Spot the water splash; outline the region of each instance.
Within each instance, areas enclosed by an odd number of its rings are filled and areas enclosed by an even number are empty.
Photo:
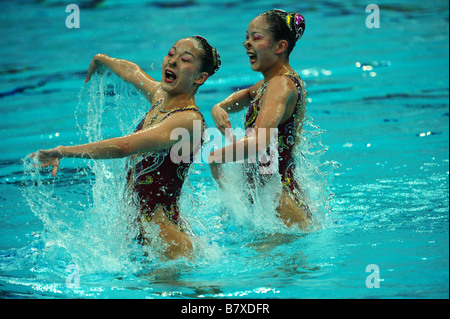
[[[303,187],[302,191],[306,202],[312,211],[314,222],[314,229],[316,230],[328,227],[332,219],[331,203],[334,196],[331,187],[335,171],[339,166],[339,162],[333,161],[323,160],[323,155],[327,152],[328,147],[323,145],[321,137],[327,132],[314,123],[314,119],[306,111],[303,123],[303,129],[300,135],[301,142],[294,149],[294,155],[296,166],[294,173],[295,178]]]
[[[306,115],[303,124],[303,130],[300,136],[301,144],[293,150],[296,164],[295,178],[303,188],[303,198],[313,212],[313,229],[302,231],[295,227],[287,228],[281,220],[275,216],[281,189],[281,179],[276,175],[269,181],[250,185],[243,164],[235,163],[223,164],[223,189],[214,183],[209,174],[208,168],[198,164],[194,165],[194,169],[209,175],[207,179],[200,181],[191,174],[196,179],[190,186],[189,196],[182,197],[190,200],[187,217],[194,226],[195,233],[199,234],[202,255],[201,261],[208,265],[209,272],[217,269],[216,262],[221,263],[217,270],[221,274],[226,268],[232,274],[248,271],[249,268],[241,266],[256,267],[253,263],[249,264],[248,259],[262,261],[258,268],[278,264],[272,257],[277,247],[285,247],[286,251],[299,249],[297,240],[309,233],[329,227],[333,218],[331,207],[333,196],[331,185],[338,163],[324,160],[323,156],[328,148],[322,144],[321,136],[326,132],[318,127],[310,116]],[[232,124],[240,128],[243,124],[243,114],[241,118],[231,118]],[[224,137],[220,147],[228,144]],[[236,134],[236,138],[242,138]]]
[[[100,161],[71,159],[65,159],[61,161],[60,171],[55,179],[38,170],[37,162],[27,158],[23,162],[25,172],[23,194],[31,210],[43,223],[43,229],[39,237],[46,244],[42,254],[51,259],[46,261],[64,270],[68,264],[73,263],[85,274],[104,272],[110,273],[123,272],[131,273],[139,269],[139,264],[132,261],[140,255],[135,239],[138,231],[136,220],[137,209],[128,200],[125,179],[127,160],[104,160]],[[79,101],[75,114],[79,131],[80,141],[72,141],[76,144],[86,143],[130,133],[133,127],[130,123],[135,124],[142,115],[145,102],[137,96],[132,96],[128,87],[115,77],[93,77],[92,81],[83,87],[79,95]],[[133,111],[118,112],[121,108]],[[110,127],[114,122],[113,131]],[[136,107],[139,103],[142,107]]]
[[[259,239],[263,236],[274,233],[285,234],[298,234],[298,228],[288,229],[276,216],[276,210],[281,193],[281,178],[275,173],[269,181],[264,175],[264,182],[258,179],[259,174],[253,175],[256,180],[255,184],[249,183],[246,169],[242,163],[227,163],[222,165],[223,189],[216,188],[208,189],[209,194],[203,199],[208,201],[208,205],[219,211],[221,216],[220,221],[227,230],[227,234],[235,231],[237,241],[247,238],[248,240]],[[302,131],[299,137],[300,142],[293,150],[295,166],[294,173],[296,180],[302,188],[301,199],[308,205],[312,212],[314,221],[312,231],[325,228],[330,225],[331,203],[334,195],[331,189],[335,169],[340,165],[336,162],[324,160],[323,155],[327,152],[328,148],[322,144],[322,135],[327,133],[315,124],[313,118],[306,113],[302,126]],[[239,127],[243,126],[244,114],[239,117],[231,117],[232,125]],[[236,139],[243,137],[244,131],[237,131]],[[224,137],[221,147],[229,144]]]
[[[75,264],[84,275],[103,273],[140,274],[144,278],[152,278],[163,269],[169,271],[165,275],[173,279],[177,277],[180,272],[172,273],[173,269],[188,270],[196,269],[197,274],[216,272],[225,277],[230,275],[252,270],[256,267],[278,267],[278,259],[272,256],[276,248],[294,242],[303,235],[300,231],[287,228],[276,216],[275,210],[277,206],[281,181],[275,178],[263,186],[251,187],[246,183],[245,171],[241,165],[225,164],[224,172],[226,187],[222,190],[212,181],[207,164],[194,163],[181,193],[180,206],[183,216],[194,231],[195,256],[192,260],[162,261],[157,258],[158,247],[142,249],[135,241],[138,231],[136,220],[138,211],[130,199],[125,183],[128,159],[96,160],[63,159],[58,177],[53,178],[40,172],[28,158],[24,162],[25,180],[23,192],[31,211],[43,222],[43,229],[38,238],[44,243],[41,257],[52,271],[56,271],[61,278],[65,278],[67,265]],[[75,114],[80,139],[73,144],[93,142],[103,139],[131,134],[149,107],[148,102],[131,87],[113,75],[94,78],[81,89]],[[331,192],[330,187],[335,163],[321,161],[321,157],[326,151],[320,140],[321,131],[308,116],[303,124],[302,144],[295,152],[298,165],[296,176],[301,185],[309,185],[305,192],[308,204],[315,212],[317,228],[323,227],[330,211]],[[258,260],[257,265],[251,260]]]

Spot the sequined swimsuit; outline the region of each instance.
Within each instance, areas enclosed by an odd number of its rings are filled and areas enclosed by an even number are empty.
[[[295,162],[293,155],[293,151],[295,144],[297,133],[299,129],[296,119],[302,112],[306,106],[305,96],[306,96],[303,83],[298,74],[294,72],[289,72],[282,74],[292,80],[296,85],[298,92],[298,97],[296,105],[292,115],[287,121],[278,125],[278,172],[281,176],[282,180],[283,188],[285,190],[296,200],[298,205],[304,208],[310,218],[311,213],[308,206],[299,199],[299,195],[301,194],[301,189],[294,177]],[[260,110],[264,94],[267,87],[267,83],[264,83],[259,90],[255,99],[252,101],[245,118],[245,129],[253,128]],[[259,166],[265,166],[261,163],[258,163]]]
[[[140,208],[142,216],[149,222],[156,211],[155,209],[159,204],[168,218],[179,226],[181,230],[186,232],[186,225],[180,217],[179,208],[177,204],[183,184],[196,152],[201,148],[201,141],[198,145],[194,145],[194,152],[190,155],[190,159],[181,161],[178,163],[173,162],[170,155],[170,148],[154,152],[139,154],[137,157],[137,162],[128,172],[128,180],[137,196],[138,204]],[[188,106],[168,113],[162,118],[160,123],[174,113],[185,111],[194,111],[201,114],[197,106]],[[136,128],[135,132],[143,129],[145,117]],[[159,106],[163,100],[158,100],[151,108],[149,112]],[[147,126],[151,125],[154,120],[153,118]],[[206,125],[202,115],[204,129]]]

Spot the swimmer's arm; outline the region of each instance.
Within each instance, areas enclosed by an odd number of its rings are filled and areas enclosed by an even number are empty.
[[[225,135],[225,128],[231,128],[231,124],[229,118],[229,113],[233,113],[238,112],[244,109],[250,105],[251,101],[254,97],[257,87],[261,85],[259,83],[249,88],[237,91],[221,102],[217,104],[212,108],[211,113],[213,119],[218,129]]]
[[[261,102],[261,107],[258,115],[255,121],[255,128],[277,128],[279,124],[285,121],[291,114],[285,111],[294,105],[297,99],[297,89],[293,81],[285,76],[278,76],[270,81],[267,86],[264,96]]]
[[[73,157],[97,159],[101,159],[122,158],[134,154],[152,152],[169,148],[179,141],[170,138],[172,132],[187,132],[191,135],[198,132],[201,136],[201,130],[195,133],[194,124],[195,120],[201,121],[201,116],[196,112],[191,112],[187,111],[171,115],[170,118],[155,126],[148,129],[136,132],[127,136],[109,139],[83,145],[76,146],[60,147],[62,157]]]
[[[71,146],[59,146],[50,150],[41,150],[36,153],[31,154],[31,157],[37,157],[41,167],[53,166],[52,175],[56,175],[60,163],[60,159],[66,157],[96,159],[105,159],[122,158],[134,154],[152,152],[169,148],[179,142],[178,135],[172,135],[172,132],[179,133],[187,132],[195,143],[196,139],[200,144],[203,124],[196,126],[197,121],[202,122],[202,118],[197,112],[191,111],[187,111],[174,114],[158,125],[146,130],[142,130],[127,136],[108,139],[88,144]]]
[[[261,81],[254,85],[249,88],[240,90],[234,93],[224,100],[212,107],[217,109],[219,108],[224,110],[228,113],[233,113],[238,112],[244,109],[250,105],[251,101],[255,98],[257,91],[263,82]]]
[[[216,109],[216,111],[220,109],[225,111],[228,113],[233,113],[238,112],[249,106],[250,102],[251,102],[250,98],[249,89],[244,89],[236,92],[231,95],[224,100],[220,102],[213,107],[212,114]]]
[[[158,88],[158,82],[142,70],[136,63],[126,60],[113,58],[108,56],[105,54],[96,54],[90,64],[85,81],[86,84],[91,78],[92,74],[96,71],[99,66],[103,65],[119,77],[126,82],[131,84],[142,94],[148,99],[151,100],[151,98]]]
[[[210,154],[209,162],[223,163],[233,161],[233,162],[255,157],[257,154],[266,150],[269,144],[270,140],[273,136],[274,132],[271,128],[277,128],[282,119],[286,109],[286,105],[294,99],[296,90],[291,84],[295,85],[286,77],[281,77],[271,81],[268,85],[265,92],[260,111],[256,120],[254,128],[249,134],[221,149],[215,151]],[[232,156],[225,157],[226,154],[232,154]]]

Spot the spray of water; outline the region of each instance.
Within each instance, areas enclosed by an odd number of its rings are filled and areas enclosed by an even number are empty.
[[[30,208],[43,224],[43,230],[39,235],[45,246],[44,253],[49,262],[63,271],[68,264],[75,263],[83,274],[110,273],[145,273],[158,268],[203,267],[210,273],[212,264],[220,268],[219,272],[240,271],[236,264],[240,262],[238,256],[247,259],[261,251],[270,251],[271,247],[285,243],[299,235],[298,229],[288,229],[276,216],[275,211],[280,194],[281,182],[275,176],[271,181],[251,186],[246,181],[243,165],[232,163],[224,165],[224,189],[212,181],[206,164],[194,163],[181,193],[180,206],[184,219],[190,224],[194,234],[195,258],[188,260],[163,262],[157,258],[158,247],[142,249],[135,241],[138,231],[136,220],[138,212],[125,185],[128,160],[92,160],[64,159],[57,177],[53,178],[39,171],[30,159],[24,162],[25,180],[23,192]],[[79,93],[79,103],[75,112],[80,139],[73,144],[90,142],[131,133],[149,108],[148,102],[132,88],[113,75],[106,75],[102,77],[94,77]],[[321,158],[326,149],[321,143],[320,136],[323,132],[308,117],[303,125],[302,142],[296,151],[297,168],[296,177],[301,185],[309,185],[304,190],[307,203],[314,210],[316,228],[322,228],[330,211],[331,192],[330,187],[334,163],[323,162]],[[271,244],[263,240],[280,234],[289,235],[290,239],[280,236]]]
[[[323,156],[329,148],[323,145],[321,137],[326,131],[314,124],[314,120],[306,111],[303,123],[303,129],[300,135],[300,142],[294,150],[294,155],[296,166],[294,173],[295,177],[299,184],[304,186],[302,190],[304,199],[312,211],[314,220],[313,229],[316,230],[328,227],[332,219],[331,214],[331,204],[334,194],[331,189],[335,169],[339,167],[339,163],[333,161],[323,160]]]
[[[64,159],[61,164],[61,168],[56,178],[52,178],[38,169],[36,162],[26,158],[24,162],[25,181],[23,189],[24,195],[31,210],[43,222],[43,230],[40,236],[45,244],[45,256],[52,255],[56,259],[48,262],[55,264],[61,263],[60,268],[64,269],[71,262],[84,274],[103,272],[111,273],[127,271],[132,272],[139,268],[132,258],[139,258],[139,251],[135,240],[138,230],[136,222],[137,207],[132,205],[125,184],[127,160],[92,160]],[[71,141],[75,144],[91,142],[131,133],[145,109],[145,103],[139,96],[131,94],[131,90],[115,78],[107,77],[94,77],[91,82],[83,87],[79,95],[79,103],[75,112],[80,139],[79,141]]]

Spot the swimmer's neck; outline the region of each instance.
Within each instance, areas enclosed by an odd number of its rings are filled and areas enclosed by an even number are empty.
[[[279,60],[281,61],[276,62],[273,66],[266,70],[261,72],[264,78],[264,83],[268,82],[275,77],[283,74],[287,72],[292,72],[294,71],[291,66],[290,67],[289,61],[283,61]]]
[[[189,106],[196,105],[195,100],[194,94],[186,93],[174,95],[172,95],[168,92],[167,92],[161,107],[166,111],[173,110],[186,107]]]

